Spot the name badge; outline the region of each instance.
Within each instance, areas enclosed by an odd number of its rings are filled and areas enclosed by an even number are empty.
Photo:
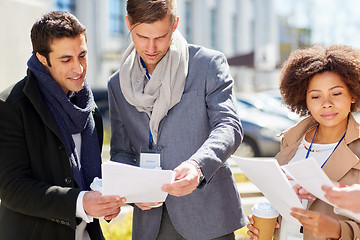
[[[140,166],[141,168],[154,169],[161,169],[160,161],[161,159],[161,154],[157,153],[149,153],[141,152],[140,155]]]

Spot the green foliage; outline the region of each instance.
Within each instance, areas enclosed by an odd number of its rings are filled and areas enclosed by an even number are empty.
[[[104,128],[104,133],[103,144],[105,145],[109,145],[110,143],[110,137],[111,133],[110,128]]]

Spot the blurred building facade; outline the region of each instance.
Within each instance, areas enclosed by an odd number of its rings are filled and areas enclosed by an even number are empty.
[[[280,61],[279,38],[278,22],[272,0],[177,0],[178,6],[178,13],[180,18],[179,29],[189,42],[222,51],[228,58],[231,65],[232,74],[235,80],[235,88],[237,92],[252,91],[277,87],[278,71],[277,67]],[[27,60],[31,54],[30,29],[35,20],[48,11],[53,10],[64,10],[72,12],[87,27],[89,59],[87,78],[93,88],[99,88],[106,87],[109,76],[117,70],[123,53],[131,41],[130,35],[125,23],[126,7],[126,0],[0,0],[0,26],[8,34],[0,34],[0,49],[5,57],[0,60],[0,71],[2,75],[0,90],[20,80],[25,74]],[[238,57],[249,62],[236,61],[232,63]]]

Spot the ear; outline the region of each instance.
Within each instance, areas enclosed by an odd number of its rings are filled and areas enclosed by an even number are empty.
[[[177,29],[179,21],[179,17],[177,17],[174,23],[173,30],[173,32]]]
[[[130,32],[131,32],[131,26],[129,21],[128,16],[125,16],[127,26]]]
[[[46,67],[48,67],[47,61],[45,56],[42,55],[37,52],[36,55],[36,56],[41,63]]]
[[[356,98],[355,97],[351,97],[351,102],[352,104],[356,102]]]

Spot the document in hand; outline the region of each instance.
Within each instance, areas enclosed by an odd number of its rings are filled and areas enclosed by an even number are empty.
[[[106,162],[102,164],[102,195],[118,195],[127,199],[127,203],[154,202],[164,202],[168,194],[167,192],[163,192],[161,189],[164,184],[168,184],[173,182],[175,177],[175,172],[170,170],[145,169],[143,168],[115,162]]]
[[[286,176],[275,159],[270,158],[264,159],[245,158],[234,156],[232,158],[252,183],[256,185],[261,191],[264,195],[272,204],[277,211],[287,220],[294,223],[299,223],[297,219],[296,219],[290,215],[291,209],[292,207],[303,208],[302,204],[296,194]]]
[[[331,203],[325,198],[325,194],[321,187],[325,185],[332,187],[336,185],[332,182],[321,168],[311,156],[310,158],[295,162],[295,163],[284,165],[282,167],[286,173],[290,176],[301,186],[309,192],[316,197],[329,204],[335,207],[334,212],[337,214],[349,217],[357,221],[360,221],[360,214],[354,213],[348,210],[339,208],[335,205]]]

